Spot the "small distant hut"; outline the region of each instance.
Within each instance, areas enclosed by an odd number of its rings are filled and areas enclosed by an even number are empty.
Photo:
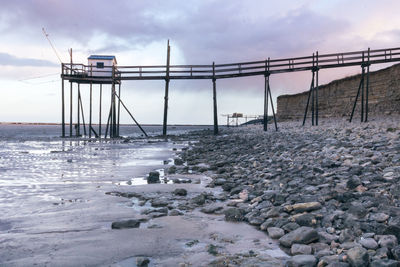
[[[115,56],[105,55],[92,55],[88,57],[88,64],[89,68],[88,73],[89,76],[104,77],[111,77],[112,75],[112,67],[116,67],[117,65],[117,61]]]

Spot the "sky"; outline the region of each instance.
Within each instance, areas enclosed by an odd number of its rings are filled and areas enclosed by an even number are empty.
[[[79,0],[60,1],[52,0],[0,0],[0,32],[2,37],[0,44],[0,122],[46,122],[59,123],[61,119],[61,96],[60,61],[42,32],[44,27],[62,62],[69,62],[68,48],[73,48],[73,59],[75,63],[87,63],[87,57],[92,54],[115,55],[119,65],[163,65],[166,61],[167,39],[171,42],[171,64],[212,64],[259,60],[310,55],[318,50],[319,54],[341,52],[396,47],[400,47],[400,1],[345,0],[282,0],[278,1],[260,0],[188,0],[184,1],[172,0],[137,1]],[[202,80],[176,81],[172,80],[170,86],[168,122],[172,124],[212,124],[212,82]],[[263,113],[263,76],[217,80],[218,118],[221,125],[226,122],[222,115],[238,112],[250,115],[258,115]],[[163,117],[164,81],[127,81],[122,84],[121,98],[139,122],[161,124]],[[276,96],[297,93],[307,90],[311,81],[311,72],[271,75],[271,89],[276,109]],[[361,69],[356,67],[320,71],[319,79],[321,84],[346,76],[360,73]],[[110,88],[105,86],[103,90],[103,122],[105,120]],[[94,114],[93,121],[98,121],[98,107],[99,87],[94,87]],[[85,113],[88,118],[88,87],[82,85],[81,90]],[[122,112],[121,123],[132,123],[128,114]],[[76,110],[76,91],[73,92],[73,105]],[[386,66],[372,66],[372,71]]]

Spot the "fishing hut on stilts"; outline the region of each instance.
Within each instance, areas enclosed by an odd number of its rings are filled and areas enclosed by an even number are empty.
[[[88,65],[72,63],[72,49],[70,50],[71,58],[71,63],[62,63],[62,71],[61,75],[62,81],[62,137],[79,137],[83,135],[90,138],[93,136],[97,138],[115,138],[120,136],[120,122],[121,106],[126,110],[135,123],[146,137],[148,135],[136,120],[121,99],[121,75],[118,69],[116,57],[107,55],[92,55],[88,57]],[[108,115],[106,122],[106,128],[102,131],[102,108],[103,89],[107,89],[107,86],[110,91],[110,105]],[[97,84],[99,87],[99,104],[98,128],[93,127],[93,90]],[[89,121],[85,123],[84,108],[82,102],[81,91],[81,85],[89,85]],[[69,122],[69,135],[66,134],[65,111],[65,81],[69,81],[70,85]],[[74,84],[76,84],[76,112],[77,116],[75,125],[73,121]]]

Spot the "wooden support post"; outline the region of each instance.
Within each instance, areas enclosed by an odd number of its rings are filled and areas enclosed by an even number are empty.
[[[365,112],[365,120],[363,121],[367,122],[368,120],[368,114],[369,108],[368,110],[369,98],[369,74],[370,62],[369,64],[370,58],[370,48],[368,48],[367,61],[367,71],[366,88],[366,95]]]
[[[360,121],[363,122],[364,118],[364,93],[365,89],[364,82],[362,83],[361,94],[361,112]],[[362,52],[362,79],[364,79],[365,70],[364,57],[364,52]]]
[[[72,137],[73,121],[73,102],[72,104],[73,98],[73,85],[71,81],[70,82],[70,137]],[[70,54],[70,75],[72,75],[73,64],[72,49],[71,47],[69,54]]]
[[[218,135],[218,124],[217,107],[217,103],[216,86],[215,69],[215,63],[214,61],[212,65],[213,71],[213,77],[212,82],[213,80],[213,106],[214,124],[214,135]]]
[[[112,105],[112,109],[111,130],[112,136],[109,136],[113,138],[117,137],[116,128],[116,110],[115,93],[116,93],[115,88],[115,66],[113,66],[112,69],[112,80],[113,78],[112,87],[112,93],[111,97]]]
[[[65,109],[64,92],[64,80],[62,77],[62,85],[61,96],[62,100],[61,98],[62,103],[61,104],[62,108],[61,113],[62,119],[61,117],[62,129],[62,137],[65,138]]]
[[[263,126],[264,131],[267,131],[268,115],[268,83],[269,75],[265,74],[264,79],[264,115]]]
[[[118,95],[115,94],[122,105],[127,112],[135,123],[143,133],[147,138],[148,136],[147,134],[141,126],[136,120],[128,109]]]
[[[78,87],[77,102],[77,125],[76,134],[78,138],[80,135],[80,101],[79,97],[80,93],[80,83],[78,83]]]
[[[102,84],[100,84],[99,102],[99,138],[101,138],[101,125],[102,109]]]
[[[313,71],[312,74],[312,79],[309,92],[308,95],[308,97],[305,111],[303,120],[303,124],[302,124],[304,127],[306,119],[308,111],[310,98],[311,96],[314,85],[314,77],[315,73]]]
[[[118,102],[118,112],[117,127],[117,136],[120,136],[119,132],[120,126],[120,109],[121,101],[120,96],[121,98],[120,94],[121,96],[121,81],[119,84]]]
[[[163,136],[166,136],[167,134],[167,122],[168,104],[169,85],[170,78],[169,80],[170,62],[170,48],[169,41],[168,39],[167,48],[167,62],[166,69],[165,88],[164,105],[164,109],[163,128]]]
[[[309,106],[310,98],[312,98],[312,104],[311,109],[313,112],[313,107],[314,97],[313,99],[314,93],[313,95],[314,90],[315,72],[315,61],[314,57],[315,55],[313,52],[312,59],[312,81],[311,83],[309,92],[307,102],[302,125],[304,126],[305,124],[306,119],[308,111]],[[312,120],[313,118],[313,113],[312,115]]]
[[[82,116],[82,120],[83,124],[84,133],[85,137],[87,135],[86,128],[85,120],[84,115],[83,107],[80,93],[78,90],[78,95],[79,99],[81,112]]]
[[[111,117],[112,113],[112,106],[110,106],[109,114],[108,117],[106,127],[105,134],[105,138],[107,138],[107,135],[109,131],[110,127],[110,123],[112,122],[110,122],[112,115]],[[110,131],[110,139],[111,137],[111,129]]]
[[[263,127],[264,131],[267,131],[268,115],[268,96],[267,83],[267,79],[269,79],[269,57],[268,59],[265,63],[265,67],[264,82],[264,112],[263,123]]]
[[[115,93],[115,83],[113,83],[112,86],[112,122],[111,126],[112,124],[111,130],[112,128],[112,138],[113,138],[117,137],[116,132],[116,110]]]
[[[360,91],[361,88],[364,82],[364,71],[362,71],[362,74],[360,82],[357,93],[356,98],[355,98],[352,110],[350,117],[349,122],[352,122],[353,117],[356,105],[359,97]]]
[[[276,115],[275,114],[273,102],[272,98],[271,89],[270,91],[269,77],[268,80],[268,91],[270,99],[271,105],[273,116],[275,127],[276,131],[278,131],[277,123],[276,119]]]
[[[109,128],[106,130],[109,130],[109,137],[112,138],[113,138],[112,128],[113,122],[113,85],[111,85],[111,89],[110,104],[109,120],[109,124],[107,128]]]
[[[70,137],[72,137],[73,131],[73,100],[72,102],[73,98],[73,85],[71,81],[70,84]]]
[[[315,95],[316,97],[315,102],[316,100],[315,107],[315,123],[317,127],[318,125],[319,107],[318,93],[319,87],[319,75],[318,58],[318,50],[316,53],[316,80]]]
[[[89,138],[91,138],[92,132],[92,83],[90,83],[90,94],[89,111]]]

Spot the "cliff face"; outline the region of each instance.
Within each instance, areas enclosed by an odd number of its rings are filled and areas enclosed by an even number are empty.
[[[370,72],[369,79],[369,116],[396,114],[400,114],[400,63],[388,68],[373,72]],[[319,117],[349,117],[351,112],[361,78],[361,74],[334,81],[328,84],[319,87]],[[302,93],[291,95],[283,95],[278,97],[277,102],[277,114],[278,118],[283,120],[288,119],[299,119],[303,117],[307,101],[308,91]],[[360,117],[361,99],[361,91],[354,115],[355,118]],[[311,99],[310,101],[308,116],[311,117]],[[366,77],[364,83],[366,86]]]

